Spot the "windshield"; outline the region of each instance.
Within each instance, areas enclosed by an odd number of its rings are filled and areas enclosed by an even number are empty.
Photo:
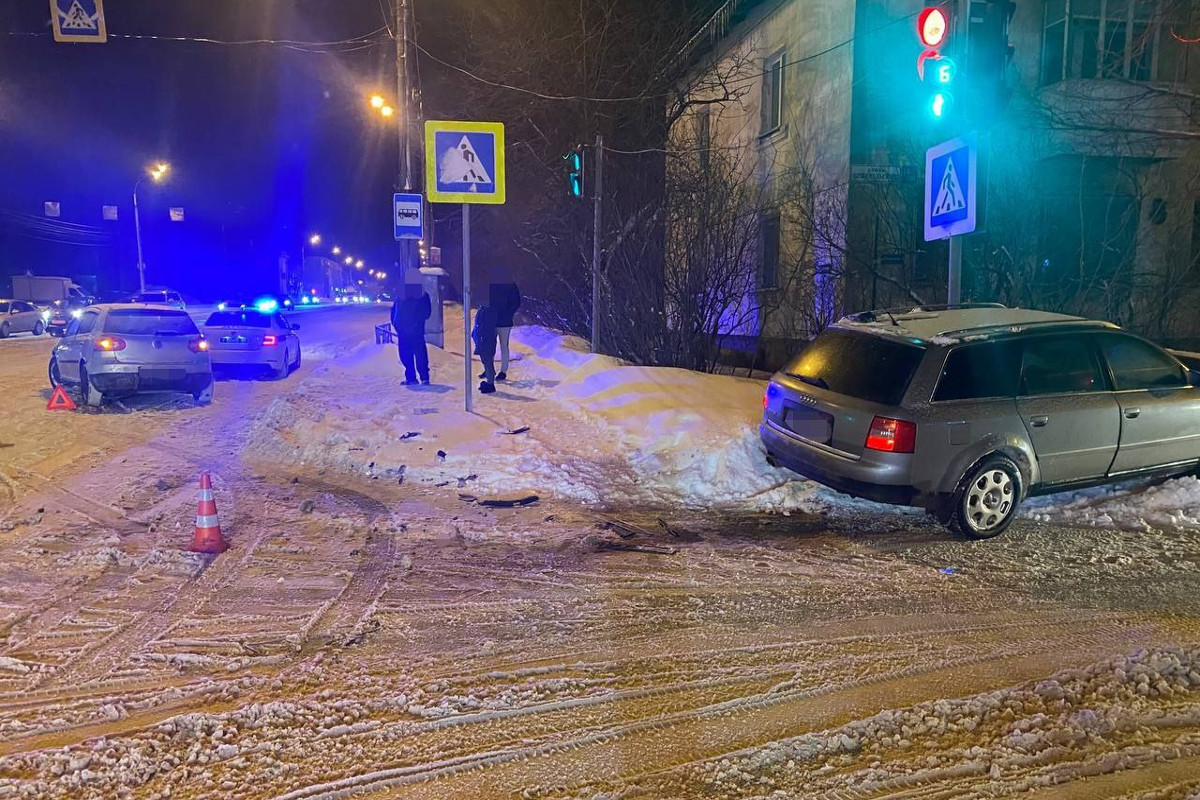
[[[207,326],[247,327],[266,328],[270,326],[271,316],[251,311],[244,312],[216,312],[210,315],[204,324]]]
[[[828,328],[803,350],[785,369],[786,373],[812,385],[854,398],[885,405],[897,405],[902,398],[910,380],[924,353],[923,348],[882,336]]]
[[[199,332],[193,320],[184,311],[168,311],[128,309],[110,311],[104,324],[105,333],[125,335],[193,335]]]

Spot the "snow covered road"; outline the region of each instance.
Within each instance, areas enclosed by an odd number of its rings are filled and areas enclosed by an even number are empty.
[[[313,311],[304,318],[305,367],[284,382],[223,381],[210,408],[160,398],[78,414],[44,412],[46,342],[13,341],[0,348],[0,378],[11,401],[0,408],[0,797],[57,798],[646,798],[1111,797],[1174,800],[1200,793],[1200,529],[1155,511],[1158,526],[1064,524],[1066,503],[1042,508],[991,543],[958,542],[920,516],[853,503],[770,474],[730,475],[755,455],[732,452],[693,473],[657,433],[639,438],[638,425],[669,432],[661,397],[679,398],[690,377],[642,372],[639,390],[612,378],[617,365],[575,364],[554,343],[526,344],[506,396],[489,397],[474,422],[452,412],[460,398],[448,387],[414,392],[398,387],[393,353],[368,343],[380,309]],[[198,470],[211,469],[230,550],[214,559],[188,553]],[[681,422],[690,443],[715,441],[705,418],[761,391],[749,380],[726,391],[710,384],[711,409]],[[542,491],[538,505],[490,509],[473,500],[518,488]],[[575,432],[601,433],[641,451],[639,459],[595,458],[596,445]],[[532,408],[558,389],[588,412],[569,417]],[[1079,508],[1143,503],[1147,491],[1075,498]],[[1187,511],[1191,489],[1178,482],[1153,489]],[[450,355],[434,353],[435,378],[462,375]],[[533,443],[497,432],[532,421]],[[710,507],[698,493],[713,479],[725,480]],[[642,486],[623,503],[613,488]],[[546,484],[556,463],[570,479]],[[606,509],[585,502],[603,490]]]

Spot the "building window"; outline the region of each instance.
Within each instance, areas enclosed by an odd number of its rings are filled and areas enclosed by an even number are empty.
[[[782,121],[783,72],[785,55],[782,51],[764,60],[762,91],[761,118],[761,135],[767,135],[779,129]]]
[[[1181,25],[1181,12],[1185,5],[1178,0],[1045,0],[1041,84],[1046,85],[1069,79],[1124,79],[1136,81],[1173,81],[1184,76],[1185,52],[1182,44],[1171,35],[1172,25]]]
[[[696,144],[701,172],[707,172],[710,164],[711,134],[711,111],[710,106],[704,106],[695,114],[696,130]]]
[[[763,215],[760,224],[760,267],[759,272],[760,288],[765,289],[776,288],[778,284],[778,273],[780,254],[780,239],[781,235],[780,220],[778,212],[770,212]]]

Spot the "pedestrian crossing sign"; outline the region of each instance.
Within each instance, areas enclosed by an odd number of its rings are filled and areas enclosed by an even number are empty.
[[[926,156],[924,222],[926,242],[972,232],[976,229],[976,202],[978,169],[977,140],[973,132],[963,137],[940,144],[928,150]]]
[[[104,43],[107,38],[103,9],[103,0],[50,0],[50,10],[54,41],[60,42],[83,42]]]
[[[505,197],[504,127],[502,123],[449,121],[427,121],[425,125],[426,181],[426,193],[430,202],[492,204],[504,204]]]

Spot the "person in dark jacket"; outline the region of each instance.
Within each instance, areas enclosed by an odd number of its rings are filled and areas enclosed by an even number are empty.
[[[521,299],[519,289],[515,283],[510,282],[490,285],[490,306],[495,309],[497,317],[496,326],[500,352],[500,370],[495,379],[501,381],[506,381],[510,358],[510,338],[511,330],[514,324],[514,316],[520,305]]]
[[[475,353],[479,356],[484,368],[484,372],[481,376],[483,380],[479,388],[481,393],[486,394],[494,393],[496,389],[494,384],[496,377],[494,362],[497,336],[496,327],[497,314],[495,310],[488,306],[481,306],[476,313],[472,336],[475,347]]]
[[[391,312],[391,320],[396,333],[400,361],[405,369],[405,385],[430,384],[429,362],[425,338],[425,323],[431,316],[432,310],[430,297],[419,284],[405,284],[403,293],[394,301]]]

